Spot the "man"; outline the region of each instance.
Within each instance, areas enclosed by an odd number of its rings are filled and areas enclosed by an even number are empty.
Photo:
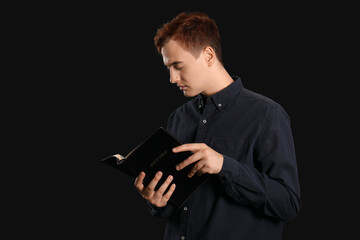
[[[206,173],[214,176],[196,190],[185,203],[181,209],[177,209],[168,202],[176,188],[172,181],[173,176],[163,176],[160,171],[146,187],[142,182],[146,173],[142,172],[136,179],[134,185],[148,203],[152,214],[168,220],[163,239],[214,239],[218,240],[235,239],[282,239],[283,222],[297,217],[300,207],[300,188],[298,180],[297,166],[289,117],[280,105],[268,98],[244,88],[239,77],[229,75],[222,62],[220,39],[216,23],[205,14],[196,12],[190,13],[183,12],[158,30],[154,39],[155,45],[170,73],[170,82],[177,85],[186,97],[193,98],[179,107],[169,116],[167,129],[182,142],[187,143],[172,149],[175,153],[186,151],[194,152],[191,156],[176,167],[178,171],[195,162],[195,166],[188,172],[188,177],[195,177]],[[167,178],[158,190],[153,191],[161,177]],[[169,185],[169,190],[165,192]]]

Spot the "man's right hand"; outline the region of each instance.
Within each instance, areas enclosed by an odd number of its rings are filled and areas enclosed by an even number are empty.
[[[145,199],[151,204],[157,207],[162,207],[166,206],[167,203],[173,193],[175,189],[175,184],[172,184],[168,191],[167,191],[165,195],[164,193],[172,181],[173,180],[173,176],[169,175],[164,183],[155,191],[155,188],[162,176],[162,172],[157,172],[155,176],[150,182],[148,186],[144,186],[143,181],[145,177],[145,173],[141,172],[137,178],[135,180],[134,185],[144,199]]]

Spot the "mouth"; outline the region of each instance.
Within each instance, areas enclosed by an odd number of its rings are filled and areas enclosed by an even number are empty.
[[[180,90],[184,90],[189,87],[185,86],[183,86],[179,85],[178,88],[179,86]]]

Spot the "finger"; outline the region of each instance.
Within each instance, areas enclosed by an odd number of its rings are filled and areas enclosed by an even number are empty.
[[[173,180],[173,176],[171,175],[169,175],[166,180],[158,189],[155,193],[157,196],[158,197],[162,197],[162,196],[172,181]]]
[[[172,149],[174,153],[186,151],[190,151],[195,152],[202,148],[202,142],[201,144],[197,143],[191,143],[187,144],[184,144],[176,147]]]
[[[201,169],[197,171],[196,175],[199,176],[203,175],[203,174],[207,173],[205,169],[205,167],[201,168]]]
[[[193,176],[204,167],[204,165],[206,164],[202,163],[202,161],[199,161],[198,163],[194,165],[190,171],[189,170],[188,177],[191,178]]]
[[[168,202],[170,198],[175,190],[176,186],[175,183],[173,183],[165,195],[164,194],[162,200],[166,202]]]
[[[155,188],[157,184],[161,178],[162,176],[162,172],[160,171],[158,171],[155,175],[153,179],[150,182],[146,188],[148,192],[149,190],[150,192],[154,191]]]
[[[143,192],[144,186],[143,181],[145,177],[145,173],[144,172],[140,172],[140,173],[136,179],[135,180],[134,185],[137,189],[137,190],[141,192],[142,190]]]
[[[202,158],[202,154],[201,151],[197,151],[199,152],[196,152],[182,162],[180,163],[176,166],[176,170],[180,171],[181,170],[191,164],[195,162],[200,160]]]
[[[203,167],[199,169],[196,173],[197,176],[200,176],[206,173],[208,173],[208,167],[207,169],[205,164]]]

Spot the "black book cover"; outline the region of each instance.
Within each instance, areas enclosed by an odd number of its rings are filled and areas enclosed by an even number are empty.
[[[163,176],[158,183],[155,190],[163,184],[169,174],[174,177],[172,183],[176,183],[176,188],[169,201],[171,203],[178,207],[180,207],[196,188],[209,178],[209,174],[204,174],[200,176],[187,177],[188,173],[195,163],[191,164],[178,172],[175,168],[176,165],[193,154],[189,151],[185,152],[173,153],[171,149],[182,144],[178,140],[162,127],[160,127],[150,136],[143,142],[136,147],[125,157],[124,157],[119,154],[111,155],[101,161],[121,171],[134,178],[136,178],[143,170],[146,175],[143,182],[146,187],[153,178],[158,170],[159,171],[163,172]]]

